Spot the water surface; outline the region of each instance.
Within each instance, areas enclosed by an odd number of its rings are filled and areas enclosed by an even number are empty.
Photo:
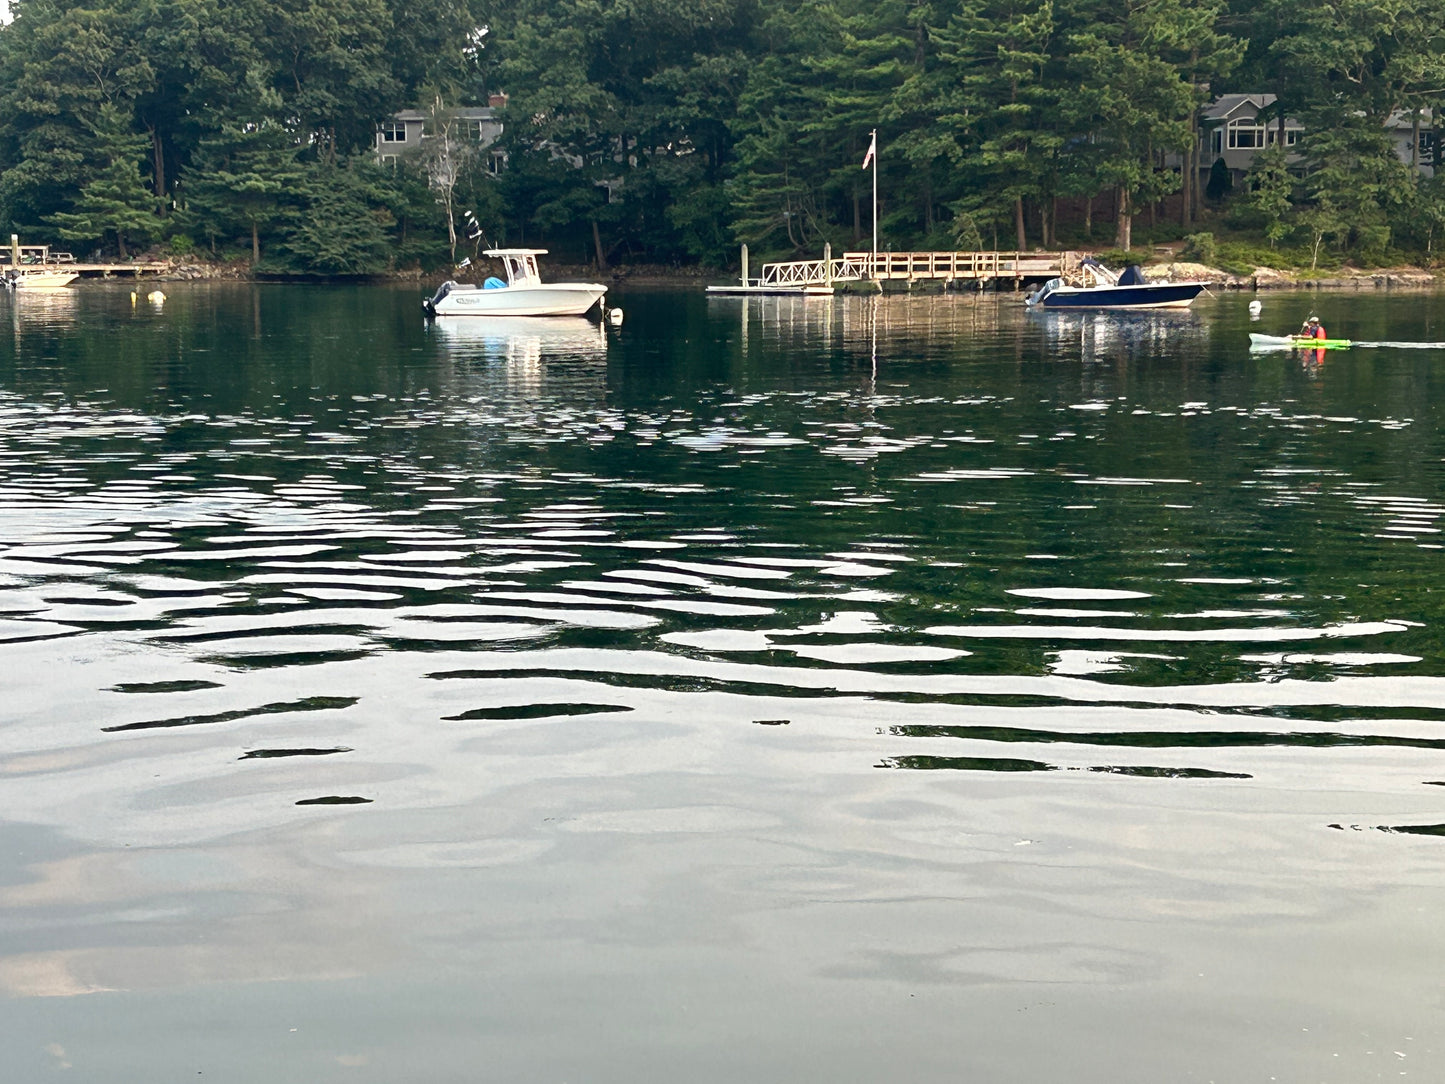
[[[1026,314],[1013,296],[710,300],[688,291],[619,291],[624,327],[424,325],[415,289],[173,285],[158,308],[102,286],[0,301],[0,654],[0,1039],[21,1079],[303,1081],[589,1080],[1353,1080],[1441,1074],[1436,916],[1445,900],[1445,657],[1440,646],[1445,358],[1425,350],[1249,355],[1246,331],[1292,329],[1313,308],[1337,337],[1445,340],[1442,298],[1426,294],[1266,295],[1263,320],[1251,324],[1242,297],[1204,298],[1186,315]]]

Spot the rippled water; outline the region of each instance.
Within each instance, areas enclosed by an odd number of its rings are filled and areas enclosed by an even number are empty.
[[[1334,335],[1382,340],[1445,339],[1437,295],[1270,295],[1256,325],[1239,297],[1202,300],[1188,315],[1026,315],[1013,297],[710,300],[684,291],[621,291],[625,326],[422,324],[415,289],[174,286],[162,307],[101,287],[0,300],[0,726],[0,1040],[25,1079],[409,1080],[1352,1080],[1441,1074],[1435,916],[1445,897],[1445,657],[1440,646],[1445,357],[1391,348],[1313,358],[1249,355],[1246,331],[1293,328],[1314,306]]]

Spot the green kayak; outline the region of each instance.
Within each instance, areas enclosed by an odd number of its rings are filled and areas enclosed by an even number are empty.
[[[1350,348],[1356,344],[1351,340],[1343,339],[1321,339],[1302,336],[1278,336],[1250,333],[1250,341],[1251,349],[1265,350],[1272,349],[1337,349]]]

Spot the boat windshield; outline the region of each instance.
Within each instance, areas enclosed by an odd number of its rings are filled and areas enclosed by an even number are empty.
[[[503,257],[509,284],[515,285],[540,283],[540,276],[537,267],[535,256],[528,254],[509,254]]]

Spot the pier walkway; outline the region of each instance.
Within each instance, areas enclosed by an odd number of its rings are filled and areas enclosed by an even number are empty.
[[[170,265],[163,262],[128,261],[124,262],[80,262],[70,253],[52,251],[48,245],[20,245],[17,236],[12,235],[9,247],[0,247],[0,272],[13,265],[25,268],[72,272],[83,278],[108,278],[114,275],[132,276],[138,279],[144,274],[159,274],[170,270]]]
[[[746,253],[744,249],[742,282],[738,286],[708,287],[711,293],[831,293],[836,283],[855,281],[942,281],[946,284],[961,281],[999,285],[1007,281],[1017,290],[1025,280],[1041,280],[1070,274],[1077,270],[1082,254],[1073,251],[1057,252],[987,251],[969,252],[929,252],[847,253],[836,259],[826,249],[824,259],[765,263],[757,277],[748,277]]]
[[[132,276],[139,278],[145,274],[159,274],[170,270],[170,265],[163,263],[137,262],[115,263],[86,263],[77,262],[58,265],[63,269],[77,272],[83,278],[107,278],[113,276]]]

